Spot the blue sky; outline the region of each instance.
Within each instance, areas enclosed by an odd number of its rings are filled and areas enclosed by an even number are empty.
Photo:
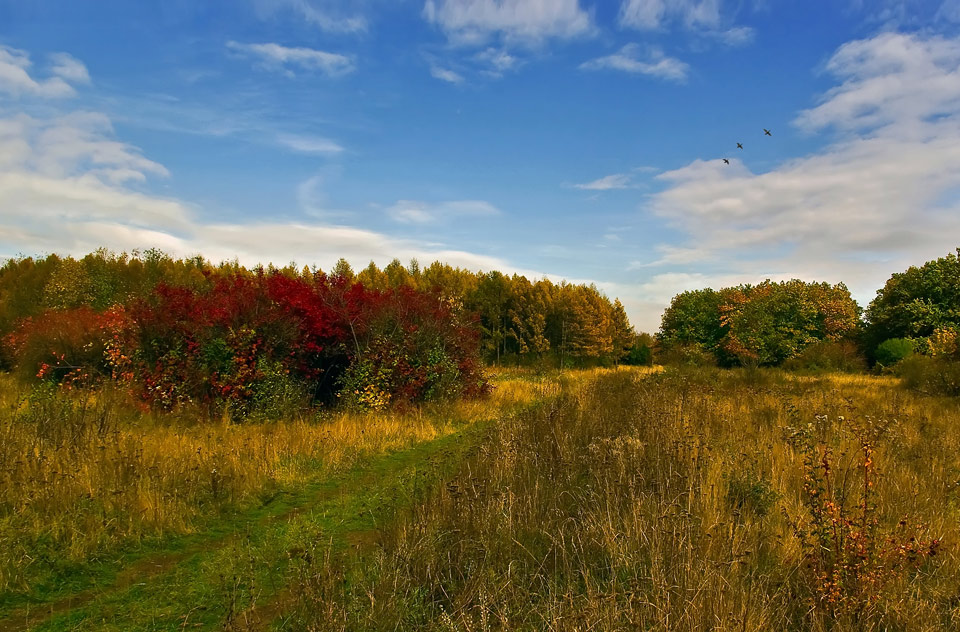
[[[356,266],[414,258],[595,284],[624,302],[637,328],[653,331],[670,296],[687,289],[789,278],[845,282],[864,305],[891,273],[947,253],[960,244],[960,1],[624,0],[186,0],[144,1],[0,0],[0,256],[160,247],[174,254],[329,267],[342,255]]]

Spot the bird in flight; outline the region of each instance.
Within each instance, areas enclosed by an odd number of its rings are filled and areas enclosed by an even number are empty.
[[[737,144],[738,149],[743,149],[743,145],[741,143],[737,142],[736,144]]]
[[[772,136],[771,131],[768,129],[764,128],[764,131],[765,135],[770,136]]]
[[[725,158],[722,158],[723,162],[728,165],[730,164],[729,160]]]

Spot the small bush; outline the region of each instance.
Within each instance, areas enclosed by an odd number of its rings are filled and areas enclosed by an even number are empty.
[[[667,366],[688,367],[713,367],[717,364],[715,356],[698,345],[694,344],[688,345],[677,345],[670,348],[660,355],[660,363]]]
[[[781,495],[773,487],[769,480],[752,472],[738,474],[732,475],[727,479],[727,499],[733,508],[739,511],[747,511],[758,517],[764,517],[773,509]]]
[[[960,396],[960,362],[943,357],[933,357],[917,355],[913,355],[898,363],[896,370],[896,374],[901,377],[906,387],[925,394],[951,396]]]
[[[901,338],[893,338],[882,342],[877,348],[875,352],[876,363],[883,367],[892,367],[913,354],[915,348],[915,344],[912,340]]]
[[[650,366],[653,362],[653,351],[650,346],[642,343],[636,343],[630,350],[624,362],[625,364],[633,366]]]
[[[809,346],[796,356],[784,362],[783,368],[793,371],[809,371],[848,372],[852,373],[864,371],[867,367],[865,359],[853,341],[843,340],[841,341],[820,341]]]

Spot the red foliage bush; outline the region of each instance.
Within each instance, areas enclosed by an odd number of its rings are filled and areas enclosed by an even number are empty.
[[[348,392],[347,402],[365,405],[359,393],[376,393],[378,405],[481,393],[485,388],[478,358],[476,328],[437,296],[404,288],[376,291],[338,276],[293,277],[279,274],[237,274],[215,280],[205,291],[159,283],[149,297],[99,314],[88,308],[48,312],[35,319],[25,319],[4,343],[16,364],[45,378],[62,381],[80,376],[106,378],[129,383],[147,403],[166,409],[191,402],[224,404],[240,412],[265,389],[266,377],[284,376],[306,386],[314,399],[330,402],[341,388]]]
[[[68,310],[47,310],[37,317],[22,319],[14,331],[3,340],[4,352],[22,372],[34,375],[39,379],[71,384],[87,384],[112,375],[109,356],[118,332],[127,326],[126,315],[121,307],[103,312],[97,312],[87,306]]]

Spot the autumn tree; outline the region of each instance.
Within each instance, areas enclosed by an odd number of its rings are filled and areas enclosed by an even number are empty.
[[[843,284],[809,283],[798,280],[777,283],[766,281],[757,285],[744,285],[722,289],[718,292],[710,289],[684,293],[677,296],[664,315],[659,340],[667,347],[679,344],[692,344],[713,353],[722,364],[776,365],[797,355],[810,345],[820,341],[835,341],[854,335],[859,323],[859,308]]]
[[[611,336],[613,344],[613,360],[618,363],[626,359],[632,348],[636,342],[636,334],[630,323],[624,307],[619,299],[615,299],[611,313]]]
[[[517,361],[519,366],[522,358],[531,354],[540,359],[550,348],[550,342],[546,335],[546,319],[549,312],[549,295],[542,285],[532,283],[524,277],[515,275],[512,280],[514,297],[513,303],[508,312],[509,334],[517,344]]]

